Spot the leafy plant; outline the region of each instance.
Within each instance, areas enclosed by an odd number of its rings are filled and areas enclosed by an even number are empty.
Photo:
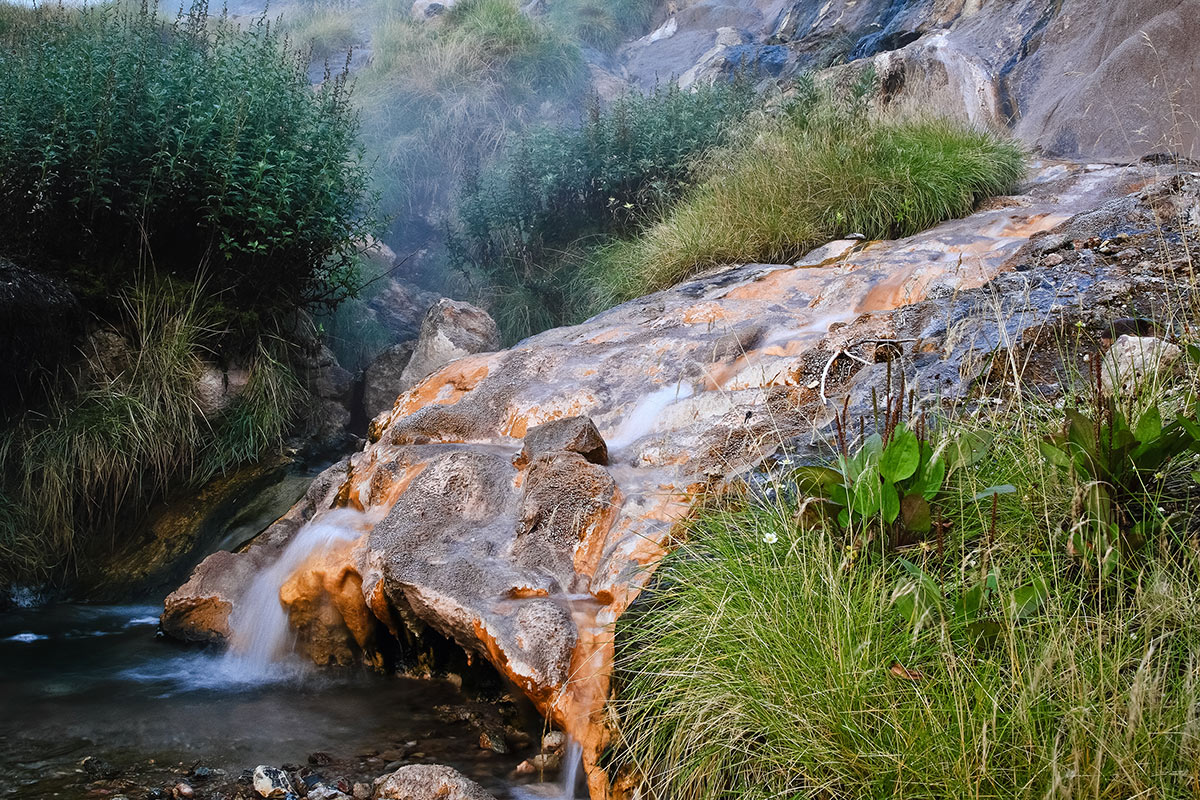
[[[306,77],[307,57],[297,53],[263,20],[240,26],[209,16],[203,2],[171,22],[160,21],[152,7],[130,12],[109,4],[70,9],[46,4],[0,31],[0,246],[15,262],[64,274],[92,309],[107,317],[120,316],[114,298],[149,264],[157,273],[191,281],[205,274],[209,291],[220,297],[224,323],[252,344],[259,330],[294,315],[298,306],[331,306],[352,291],[354,257],[373,227],[372,201],[346,75],[335,75],[315,89]]]
[[[463,184],[456,206],[456,221],[448,235],[451,266],[481,285],[482,299],[491,306],[510,342],[553,325],[573,322],[587,303],[575,290],[585,251],[606,237],[635,233],[649,214],[674,202],[689,183],[695,159],[724,142],[755,102],[751,87],[736,82],[685,93],[673,85],[646,96],[630,94],[604,107],[594,100],[580,125],[538,129],[515,138],[494,164]]]
[[[1200,419],[1194,398],[1174,420],[1165,423],[1159,402],[1154,402],[1137,412],[1130,406],[1123,409],[1117,398],[1106,394],[1100,384],[1098,371],[1090,416],[1077,409],[1067,411],[1062,429],[1039,444],[1043,458],[1076,485],[1073,519],[1067,529],[1069,551],[1080,557],[1088,570],[1094,569],[1101,578],[1109,576],[1134,552],[1141,548],[1166,522],[1161,503],[1165,475],[1172,461],[1187,453],[1200,452]]]
[[[952,634],[970,641],[994,641],[1003,630],[1005,617],[1012,622],[1028,619],[1046,602],[1050,593],[1045,578],[1039,577],[1011,591],[1002,591],[999,572],[994,568],[972,583],[965,584],[952,593],[945,590],[937,580],[911,561],[898,557],[898,562],[905,571],[892,593],[892,603],[910,625],[915,635],[929,623],[947,624]]]

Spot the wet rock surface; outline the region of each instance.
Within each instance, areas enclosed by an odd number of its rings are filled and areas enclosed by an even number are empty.
[[[377,784],[374,794],[375,800],[495,800],[494,796],[485,791],[482,787],[451,768],[439,765],[414,765],[401,768],[384,778]]]
[[[453,360],[469,355],[497,350],[501,346],[497,324],[486,312],[468,303],[442,298],[429,309],[421,325],[420,335],[410,358],[403,371],[397,392],[405,391]]]
[[[318,593],[329,591],[331,575],[358,594],[329,596],[341,615],[326,621],[348,646],[430,629],[489,660],[529,696],[540,711],[582,741],[593,798],[607,795],[607,778],[598,760],[609,738],[604,716],[614,621],[636,596],[700,489],[720,487],[753,469],[786,442],[806,442],[846,403],[864,410],[890,370],[904,369],[920,398],[969,399],[991,384],[1053,386],[1064,366],[1033,346],[1042,330],[1077,322],[1105,348],[1130,296],[1151,312],[1181,251],[1152,244],[1164,228],[1187,224],[1200,192],[1196,177],[1170,175],[1151,165],[1118,167],[1042,163],[1021,196],[993,199],[974,215],[896,242],[840,241],[819,249],[797,264],[733,266],[610,310],[579,326],[546,332],[507,351],[460,358],[404,393],[377,422],[371,444],[341,467],[306,513],[335,505],[362,510],[362,534],[353,545],[313,556],[292,579]],[[199,617],[185,610],[198,599],[219,596],[232,606],[246,580],[305,517],[304,512],[244,553],[214,555],[168,603],[163,625],[182,637],[221,639],[220,613]],[[606,445],[607,464],[594,463],[537,428],[549,422],[587,416]],[[1017,351],[1028,372],[1005,378],[1003,368]],[[1130,247],[1162,256],[1139,262],[1119,255]],[[312,599],[288,595],[295,625],[297,617]],[[1055,253],[1064,259],[1053,267],[1043,261]]]

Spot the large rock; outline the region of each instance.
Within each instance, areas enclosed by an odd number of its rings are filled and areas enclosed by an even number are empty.
[[[1184,352],[1179,346],[1156,337],[1144,336],[1121,335],[1115,341],[1101,362],[1101,379],[1104,390],[1109,394],[1134,396],[1149,389],[1148,385],[1166,377],[1176,366]]]
[[[288,774],[283,770],[275,767],[260,765],[253,771],[252,782],[253,788],[259,797],[269,800],[281,800],[294,795],[295,790]]]
[[[374,800],[495,800],[495,798],[480,786],[452,768],[440,765],[409,765],[401,768],[379,781],[374,792]]]
[[[1010,127],[1027,143],[1053,156],[1101,159],[1133,159],[1150,152],[1196,153],[1200,130],[1187,112],[1200,106],[1200,62],[1194,44],[1200,32],[1200,0],[1145,0],[1097,5],[1086,0],[986,2],[955,0],[868,0],[816,3],[806,0],[674,0],[666,6],[673,13],[650,34],[624,48],[620,55],[623,78],[645,90],[672,79],[684,87],[747,73],[763,82],[844,63],[837,71],[857,77],[867,65],[874,68],[881,103],[968,118],[974,122]]]
[[[634,600],[697,498],[756,467],[783,442],[810,441],[849,397],[853,413],[870,414],[872,394],[883,390],[888,370],[905,368],[917,398],[968,398],[990,369],[1028,360],[992,355],[1064,309],[1096,308],[1103,296],[1124,307],[1132,264],[1080,247],[1052,271],[1040,266],[1051,232],[1071,240],[1116,228],[1158,231],[1164,210],[1189,215],[1197,194],[1187,181],[1127,194],[1151,181],[1155,169],[1043,163],[1023,196],[995,199],[973,215],[896,242],[837,241],[793,265],[733,266],[615,308],[577,326],[544,332],[507,351],[461,357],[400,395],[391,410],[375,419],[370,444],[352,458],[330,510],[316,509],[316,520],[349,517],[354,540],[295,568],[280,594],[306,653],[309,642],[341,641],[371,659],[372,637],[432,629],[488,660],[526,693],[539,710],[581,743],[593,799],[608,796],[602,755],[610,740],[606,713],[614,624]],[[209,559],[167,606],[171,632],[186,636],[189,619],[174,608],[218,593],[236,606],[239,585],[259,569],[271,551],[252,549]],[[607,447],[607,465],[587,460],[589,428],[578,419],[539,429],[544,423],[587,417]]]
[[[608,463],[608,450],[605,442],[592,420],[585,416],[576,416],[551,421],[529,428],[523,440],[522,458],[527,461],[545,453],[557,451],[566,451],[580,454],[588,461],[594,464],[604,465]]]
[[[412,357],[416,341],[408,341],[388,347],[374,359],[364,372],[364,391],[363,400],[364,410],[368,419],[373,418],[392,407],[401,391],[404,371]]]
[[[442,298],[427,312],[421,327],[420,337],[401,378],[399,392],[408,389],[450,362],[468,355],[499,350],[500,340],[497,324],[486,312],[468,303]]]

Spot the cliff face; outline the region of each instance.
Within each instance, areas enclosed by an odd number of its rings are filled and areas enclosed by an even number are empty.
[[[1055,158],[1135,159],[1148,152],[1172,151],[1195,156],[1197,145],[1196,109],[1200,109],[1200,50],[1193,45],[1200,32],[1200,0],[1144,0],[1100,5],[1082,0],[863,0],[859,2],[767,1],[725,2],[669,2],[668,15],[656,31],[625,48],[612,71],[642,89],[675,77],[685,84],[743,70],[767,79],[840,64],[832,71],[856,73],[870,63],[877,71],[880,103],[907,105],[1011,128],[1023,140]]]

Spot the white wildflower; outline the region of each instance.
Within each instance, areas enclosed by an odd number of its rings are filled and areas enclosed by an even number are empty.
[[[773,532],[769,532],[763,535],[762,540],[765,544],[775,544],[778,540],[778,536]]]

